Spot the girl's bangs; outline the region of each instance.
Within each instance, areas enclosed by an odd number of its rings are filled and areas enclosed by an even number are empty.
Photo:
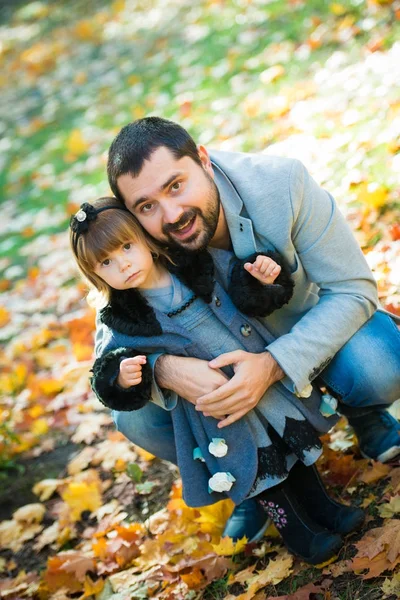
[[[108,219],[102,219],[103,223],[99,223],[99,227],[93,227],[92,231],[89,229],[87,238],[85,240],[84,249],[85,261],[93,268],[98,263],[103,261],[109,254],[118,249],[125,243],[129,241],[135,242],[138,237],[137,229],[130,219],[128,220],[125,215],[114,215],[112,220]]]

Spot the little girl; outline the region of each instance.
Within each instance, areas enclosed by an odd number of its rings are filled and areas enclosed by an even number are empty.
[[[159,352],[210,360],[222,353],[240,349],[253,353],[262,352],[274,338],[256,317],[266,316],[290,300],[294,283],[277,253],[263,252],[239,261],[232,253],[222,250],[192,252],[170,249],[167,253],[146,235],[129,211],[114,198],[100,198],[92,204],[85,203],[71,221],[71,245],[78,265],[85,278],[104,300],[98,318],[104,330],[101,351],[93,366],[92,388],[104,405],[117,410],[138,410],[151,400],[152,372],[145,355]],[[313,565],[324,562],[336,554],[343,543],[339,534],[346,534],[360,526],[365,515],[362,510],[337,503],[329,497],[313,465],[321,453],[321,444],[316,431],[328,431],[333,423],[319,412],[320,396],[314,389],[309,398],[300,400],[279,382],[269,388],[255,408],[239,420],[222,429],[218,428],[219,421],[196,410],[193,404],[180,397],[171,412],[179,467],[183,483],[183,497],[189,506],[208,505],[228,496],[237,504],[250,497],[259,502],[277,526],[288,549]],[[232,368],[224,368],[225,375],[232,376]]]

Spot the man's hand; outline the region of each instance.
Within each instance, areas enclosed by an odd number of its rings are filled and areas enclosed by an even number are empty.
[[[126,389],[132,386],[137,385],[142,381],[142,367],[146,362],[146,356],[139,355],[131,358],[123,359],[120,364],[120,369],[119,374],[117,380],[117,384],[122,388]]]
[[[199,397],[207,393],[213,392],[228,381],[228,377],[216,367],[210,368],[208,361],[190,357],[181,357],[169,355],[162,355],[157,360],[155,366],[155,375],[157,383],[160,387],[175,391],[178,395],[195,405]]]
[[[209,363],[210,367],[217,369],[232,364],[235,374],[229,381],[213,392],[202,395],[196,404],[196,409],[202,411],[204,415],[222,419],[217,427],[222,428],[238,420],[254,408],[270,386],[284,377],[284,373],[271,355],[267,352],[255,354],[240,350],[223,354]]]

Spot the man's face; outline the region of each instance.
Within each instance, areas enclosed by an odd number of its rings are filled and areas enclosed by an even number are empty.
[[[198,250],[206,247],[213,237],[217,227],[220,209],[220,199],[218,190],[213,179],[213,172],[206,150],[200,146],[199,153],[203,167],[186,156],[177,160],[166,147],[159,147],[145,163],[137,178],[127,174],[118,177],[118,186],[127,207],[151,236],[164,243],[175,245],[191,250]]]

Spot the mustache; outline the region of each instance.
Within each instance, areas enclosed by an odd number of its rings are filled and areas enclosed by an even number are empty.
[[[168,223],[162,226],[162,230],[165,235],[167,235],[177,230],[190,221],[196,216],[201,214],[201,210],[194,208],[182,214],[178,221],[174,223]]]

